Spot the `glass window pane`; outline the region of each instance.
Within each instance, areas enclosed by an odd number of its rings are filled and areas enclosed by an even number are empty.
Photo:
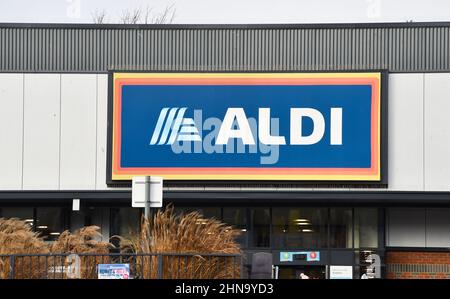
[[[238,236],[236,241],[242,246],[240,247],[246,247],[247,233],[247,225],[246,208],[224,208],[223,211],[223,222],[227,224],[232,226],[240,231],[240,235]]]
[[[355,248],[378,248],[378,208],[355,208]]]
[[[272,216],[273,230],[273,243],[275,248],[323,248],[327,246],[327,226],[326,228],[327,209],[323,208],[273,208]]]
[[[32,227],[34,223],[33,214],[33,208],[23,208],[13,207],[9,207],[7,208],[1,208],[0,211],[0,218],[8,218],[6,219],[13,218],[17,218],[23,220]]]
[[[213,218],[217,220],[221,220],[221,208],[217,207],[204,207],[206,208],[201,208],[195,209],[198,211],[206,218]]]
[[[119,216],[119,235],[128,238],[135,235],[139,232],[141,209],[131,208],[120,208],[118,218]]]
[[[352,248],[352,210],[349,208],[330,208],[330,248]]]
[[[41,237],[43,237],[44,241],[52,241],[57,239],[61,233],[65,230],[64,219],[64,212],[63,208],[54,208],[47,207],[43,208],[37,208],[36,221],[36,231],[39,232]]]
[[[117,217],[115,217],[116,211],[117,209],[113,208],[101,207],[90,207],[87,209],[81,209],[86,212],[85,225],[86,226],[94,225],[100,227],[100,233],[102,234],[101,241],[109,241],[109,236],[118,235],[119,233]]]
[[[180,213],[187,214],[196,211],[202,215],[206,218],[214,218],[217,220],[221,220],[221,208],[219,207],[177,207],[173,209],[176,214],[182,214]]]
[[[251,218],[251,225],[249,233],[249,237],[250,239],[249,243],[249,247],[270,247],[270,208],[251,208],[250,212]]]
[[[27,222],[32,222],[33,218],[33,208],[23,208],[13,207],[10,207],[6,208],[1,208],[1,212],[0,217],[5,218],[18,218],[24,220],[30,220]]]
[[[189,209],[185,207],[175,207],[174,209],[174,213],[177,215],[190,213],[188,212],[191,212],[187,210]]]
[[[86,214],[85,212],[86,208],[80,208],[80,210],[78,211],[71,211],[70,216],[70,230],[71,232],[75,232],[76,230],[80,229],[86,225]]]

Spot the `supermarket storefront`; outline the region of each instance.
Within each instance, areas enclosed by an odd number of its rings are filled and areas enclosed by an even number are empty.
[[[74,230],[85,225],[98,225],[105,240],[114,235],[127,235],[137,230],[141,211],[131,208],[130,178],[137,175],[160,175],[165,179],[164,202],[173,204],[178,211],[200,210],[205,217],[215,217],[242,231],[238,241],[246,253],[246,266],[250,274],[253,252],[270,252],[279,278],[298,278],[301,274],[314,278],[373,278],[449,277],[450,220],[450,132],[448,126],[450,73],[448,41],[450,24],[446,23],[358,24],[237,26],[153,25],[0,24],[0,166],[0,217],[18,217],[26,220],[49,242],[66,229]],[[80,210],[72,208],[73,199],[80,199]],[[379,257],[378,270],[374,270],[374,257]]]
[[[179,184],[186,181],[208,185],[228,182],[277,184],[297,182],[324,185],[363,184],[383,187],[386,183],[384,170],[386,134],[386,107],[387,72],[293,73],[182,73],[110,72],[109,81],[114,91],[110,100],[110,135],[111,162],[108,168],[111,172],[109,184],[125,184],[135,175],[149,175],[162,176],[168,184]],[[279,278],[298,278],[301,272],[312,278],[333,278],[330,266],[349,266],[352,277],[367,274],[365,253],[382,253],[383,243],[379,228],[380,214],[377,208],[337,208],[294,205],[290,206],[197,207],[205,216],[223,220],[241,230],[240,244],[248,252],[272,251]]]

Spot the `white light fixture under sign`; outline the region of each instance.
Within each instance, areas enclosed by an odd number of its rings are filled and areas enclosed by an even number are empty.
[[[72,210],[75,211],[79,211],[80,209],[80,199],[73,199]]]

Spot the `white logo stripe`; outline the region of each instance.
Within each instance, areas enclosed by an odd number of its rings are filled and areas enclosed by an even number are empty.
[[[160,113],[153,135],[150,142],[150,145],[152,145],[156,144],[162,128],[162,126],[164,123],[165,118],[169,109],[170,108],[163,108]]]
[[[177,141],[202,141],[199,135],[182,134],[181,134],[177,136]]]
[[[187,133],[193,133],[198,134],[198,131],[196,127],[194,126],[182,126],[180,132],[179,132],[180,134]]]
[[[184,115],[187,109],[187,107],[180,108],[177,107],[173,108],[163,108],[161,111],[151,139],[150,141],[150,145],[155,145],[172,144],[176,141],[202,141],[198,130],[193,119],[191,118],[184,118]],[[167,140],[169,136],[169,140]]]
[[[182,122],[184,114],[187,109],[188,108],[181,108],[178,112],[178,113],[173,125],[171,135],[169,139],[168,144],[172,144],[174,143],[177,136],[179,129],[180,131],[180,126]]]
[[[161,137],[158,143],[160,145],[165,143],[168,136],[170,130],[172,126],[175,115],[176,111],[177,113],[178,108],[172,108],[170,111],[164,127]]]
[[[194,120],[191,118],[187,118],[183,119],[183,123],[182,121],[183,126],[188,125],[195,125]]]

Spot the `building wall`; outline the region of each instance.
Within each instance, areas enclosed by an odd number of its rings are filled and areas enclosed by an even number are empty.
[[[10,74],[2,73],[0,77],[0,164],[3,170],[0,176],[0,190],[88,190],[105,189],[107,112],[107,75],[87,74]]]
[[[446,248],[450,247],[450,208],[388,208],[386,211],[386,246],[393,247],[435,247]]]
[[[450,279],[450,252],[434,252],[396,251],[386,253],[386,265],[387,269],[386,274],[386,278],[391,279]]]
[[[107,74],[11,73],[0,73],[0,163],[2,170],[0,174],[0,190],[105,190],[106,161],[107,115]],[[450,110],[450,73],[408,73],[408,74],[389,74],[389,109],[388,170],[389,190],[420,191],[450,191],[450,130],[448,123],[448,114]]]

